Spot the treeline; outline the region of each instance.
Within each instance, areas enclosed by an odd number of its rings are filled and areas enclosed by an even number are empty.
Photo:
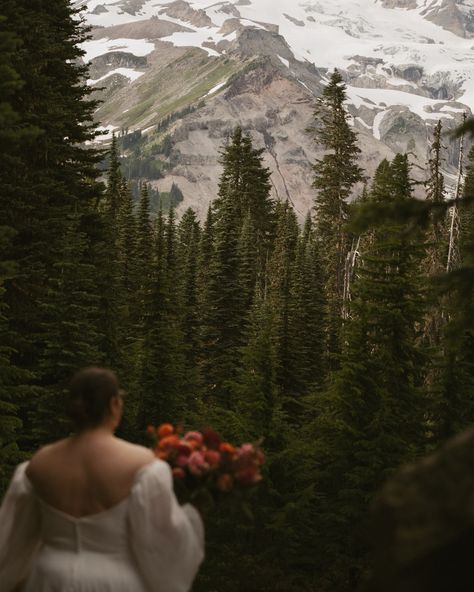
[[[373,211],[403,212],[414,203],[409,163],[406,154],[381,163],[370,182],[358,164],[360,152],[344,106],[346,88],[336,71],[317,103],[312,134],[326,154],[314,164],[315,207],[301,227],[290,204],[273,201],[270,195],[270,174],[250,137],[237,128],[222,150],[220,187],[202,224],[190,209],[177,221],[174,210],[151,215],[149,186],[141,184],[138,204],[120,166],[117,139],[111,144],[106,187],[99,182],[99,164],[105,155],[85,144],[95,137],[91,121],[95,104],[89,100],[77,46],[85,35],[67,0],[59,0],[52,6],[38,0],[3,2],[0,24],[0,396],[0,479],[4,488],[15,464],[45,443],[68,434],[62,402],[70,375],[81,365],[104,364],[116,369],[129,396],[121,436],[144,443],[145,426],[168,420],[198,427],[209,423],[235,442],[262,438],[268,458],[264,483],[254,495],[251,518],[224,505],[207,518],[208,559],[196,583],[195,591],[354,591],[368,567],[367,513],[375,492],[396,467],[434,448],[473,421],[474,367],[471,299],[440,289],[449,252],[454,272],[474,256],[473,208],[455,207],[459,232],[452,232],[450,213],[446,214],[440,125],[436,130],[427,171],[426,198],[433,207],[423,228],[399,216],[368,218]],[[474,149],[469,155],[464,190],[469,196],[474,186]],[[364,186],[354,204],[347,199]]]

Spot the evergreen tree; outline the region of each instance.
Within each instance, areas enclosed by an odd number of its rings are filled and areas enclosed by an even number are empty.
[[[189,403],[188,407],[191,414],[196,413],[196,398],[200,384],[199,369],[199,349],[200,345],[199,332],[200,323],[199,308],[198,263],[198,253],[201,229],[195,213],[192,209],[188,209],[184,214],[178,226],[178,244],[180,311],[181,321],[181,330],[183,335],[184,345],[186,385],[186,393],[189,393]]]
[[[147,184],[142,184],[140,192],[140,199],[137,223],[136,265],[136,285],[138,294],[135,295],[135,300],[136,316],[140,329],[142,329],[145,312],[146,295],[149,289],[151,276],[151,269],[153,258],[153,230],[151,218],[149,189]]]
[[[213,255],[210,264],[209,283],[206,289],[206,307],[203,330],[203,346],[205,354],[202,358],[201,374],[206,382],[204,389],[206,396],[212,396],[214,403],[224,408],[232,404],[231,385],[237,379],[239,366],[239,351],[243,344],[243,330],[251,299],[250,292],[258,276],[263,279],[273,222],[273,203],[269,196],[269,173],[262,163],[262,151],[254,149],[250,138],[243,135],[241,128],[236,128],[230,142],[224,149],[221,156],[223,170],[219,184],[219,194],[213,206],[214,219],[213,230]],[[245,238],[248,247],[253,243],[257,250],[257,260],[251,270],[247,263],[243,263],[250,275],[245,293],[242,292],[241,255],[245,249],[242,243],[242,230],[244,219],[248,219]]]
[[[418,345],[417,332],[424,311],[419,278],[419,255],[416,245],[403,227],[387,223],[374,230],[370,247],[364,251],[358,273],[350,318],[344,327],[344,344],[340,359],[340,367],[330,375],[327,391],[314,399],[318,414],[313,425],[314,451],[315,529],[325,535],[319,540],[319,552],[327,572],[320,579],[318,590],[355,590],[366,559],[364,521],[370,502],[381,483],[402,463],[414,458],[422,449],[424,438],[423,402],[421,397],[424,357]],[[380,168],[377,187],[386,186],[385,201],[402,204],[411,197],[407,158],[398,154],[389,168],[384,164],[385,179]]]
[[[315,162],[313,187],[318,191],[315,202],[316,220],[316,235],[319,242],[324,274],[324,287],[327,311],[326,317],[327,329],[327,349],[329,356],[339,351],[339,340],[342,318],[344,286],[344,276],[346,257],[350,249],[350,237],[345,227],[348,217],[348,200],[355,184],[363,179],[362,169],[358,166],[357,161],[360,151],[356,143],[356,136],[348,122],[349,117],[344,106],[346,99],[346,88],[339,72],[335,70],[317,103],[315,114],[315,122],[312,129],[317,145],[325,151],[325,155]]]
[[[460,209],[461,227],[459,249],[461,259],[459,268],[454,271],[449,278],[444,279],[444,303],[447,320],[443,343],[444,354],[441,371],[441,388],[437,389],[438,403],[434,426],[434,439],[437,445],[471,425],[474,420],[474,306],[472,288],[473,282],[466,282],[466,278],[474,278],[474,203],[466,201]],[[463,196],[465,200],[474,195],[474,148],[471,148],[468,157]]]
[[[292,318],[294,307],[292,292],[293,278],[298,236],[298,226],[296,216],[289,202],[277,204],[277,228],[274,248],[269,262],[267,296],[270,305],[274,313],[272,325],[272,340],[274,345],[276,360],[276,383],[281,392],[291,401],[290,395],[294,394],[295,372],[293,345]]]
[[[255,274],[259,277],[263,277],[270,247],[275,229],[275,205],[270,196],[270,170],[263,165],[263,149],[255,149],[250,136],[244,135],[241,128],[237,127],[234,131],[230,142],[221,153],[221,162],[223,170],[219,186],[219,197],[214,203],[218,224],[220,207],[224,200],[231,201],[235,210],[236,223],[240,232],[247,215],[250,219],[256,253]]]
[[[176,246],[174,242],[175,230],[173,214],[170,210],[170,215],[166,223],[160,211],[157,219],[155,241],[155,255],[152,267],[151,283],[148,296],[144,330],[143,353],[141,363],[140,382],[142,395],[138,423],[139,428],[143,429],[149,424],[157,425],[166,421],[174,423],[183,421],[186,417],[186,402],[183,396],[184,364],[182,335],[176,308],[177,304],[173,297],[176,293],[175,288],[172,284],[174,280],[170,264],[174,259]]]
[[[14,104],[21,141],[9,143],[7,156],[1,160],[0,220],[15,231],[4,258],[12,261],[21,273],[4,282],[4,301],[7,306],[11,363],[28,374],[35,393],[19,405],[24,425],[21,444],[26,449],[39,442],[33,431],[39,420],[38,396],[43,401],[52,392],[59,392],[64,370],[59,365],[53,375],[46,369],[53,368],[53,361],[44,359],[46,352],[54,353],[48,346],[58,333],[59,311],[51,315],[51,303],[67,300],[68,306],[74,306],[77,293],[66,293],[61,280],[64,242],[66,235],[87,250],[91,233],[83,222],[93,210],[102,189],[97,182],[99,154],[84,144],[94,138],[92,119],[95,104],[87,99],[91,91],[85,84],[86,69],[78,64],[82,53],[78,46],[85,38],[85,33],[69,2],[61,0],[48,7],[38,0],[6,0],[1,7],[10,31],[18,40],[16,51],[10,57],[10,65],[23,83],[10,85],[9,103]],[[71,237],[70,215],[79,215],[75,236]],[[55,406],[48,411],[51,419],[56,411]]]
[[[325,376],[325,366],[324,362],[325,344],[324,330],[325,326],[325,307],[320,245],[315,236],[313,225],[310,215],[308,215],[303,231],[298,240],[291,293],[293,304],[291,327],[293,338],[292,350],[295,369],[294,376],[293,390],[300,398],[318,386],[322,386]],[[296,415],[304,416],[304,411],[300,408],[301,400],[295,410]]]
[[[14,365],[12,359],[15,352],[13,348],[7,305],[4,301],[5,291],[5,282],[14,278],[19,271],[14,262],[8,259],[12,254],[12,244],[15,233],[14,227],[4,225],[5,219],[0,224],[0,332],[2,339],[0,346],[0,496],[6,487],[10,473],[19,459],[17,442],[17,431],[22,425],[19,415],[19,403],[25,390],[28,377],[18,366]],[[9,190],[10,179],[4,174],[12,164],[10,153],[12,144],[17,151],[27,134],[35,134],[33,129],[19,128],[20,117],[11,104],[14,94],[22,85],[20,78],[13,67],[14,55],[19,46],[19,38],[6,29],[8,23],[4,17],[0,15],[0,195]]]

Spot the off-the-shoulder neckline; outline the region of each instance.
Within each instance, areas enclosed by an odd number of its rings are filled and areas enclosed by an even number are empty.
[[[97,518],[107,514],[119,508],[129,501],[135,487],[143,474],[147,472],[152,467],[162,464],[163,461],[156,459],[144,465],[135,472],[129,493],[123,499],[102,511],[80,516],[75,516],[62,511],[43,500],[36,491],[34,486],[27,474],[26,471],[29,461],[23,462],[23,476],[29,485],[34,495],[40,504],[52,511],[74,522],[78,522],[84,520]]]

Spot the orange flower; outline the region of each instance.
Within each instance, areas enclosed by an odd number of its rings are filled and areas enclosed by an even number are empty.
[[[149,434],[154,435],[156,431],[155,427],[152,425],[148,425],[146,431]]]
[[[169,436],[173,434],[174,432],[174,428],[172,424],[166,423],[161,425],[158,429],[157,434],[159,439],[161,439]]]
[[[220,451],[225,454],[227,454],[231,456],[235,455],[237,451],[235,447],[229,443],[225,442],[220,444]]]
[[[170,450],[174,448],[178,448],[180,445],[180,440],[178,436],[173,434],[168,436],[161,439],[159,443],[159,448],[162,450]]]

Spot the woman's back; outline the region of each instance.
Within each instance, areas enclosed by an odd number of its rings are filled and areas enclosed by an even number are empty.
[[[1,592],[12,592],[21,589],[28,592],[188,592],[204,555],[203,524],[197,511],[191,505],[179,506],[174,493],[170,466],[156,459],[151,451],[118,439],[113,435],[122,417],[122,397],[115,375],[108,370],[91,368],[77,374],[72,383],[70,413],[76,429],[76,435],[43,448],[31,460],[18,467],[0,509],[0,572]]]
[[[125,442],[104,431],[98,430],[91,430],[77,436],[65,439],[44,448],[34,455],[28,466],[27,475],[37,494],[41,499],[60,511],[76,517],[91,515],[112,507],[123,500],[129,495],[135,476],[140,469],[155,459],[153,453],[148,449]]]

